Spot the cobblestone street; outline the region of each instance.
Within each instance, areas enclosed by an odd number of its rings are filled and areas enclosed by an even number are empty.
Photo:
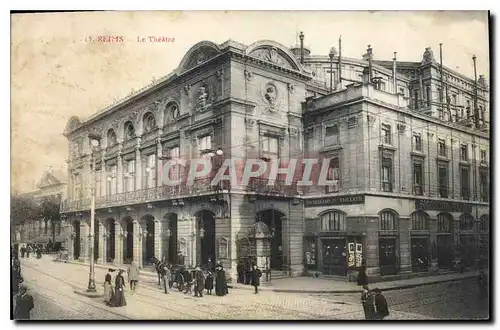
[[[74,289],[84,289],[88,281],[88,269],[82,266],[53,262],[51,258],[44,256],[42,260],[32,259],[23,259],[23,274],[30,292],[35,298],[35,309],[32,313],[32,319],[178,319],[261,320],[297,320],[302,319],[317,320],[363,319],[363,313],[358,299],[353,295],[328,296],[291,293],[262,292],[257,295],[247,290],[230,290],[229,295],[223,297],[209,296],[197,298],[174,291],[167,295],[157,288],[152,277],[150,282],[141,281],[138,291],[134,296],[126,290],[127,307],[111,308],[104,305],[101,298],[92,299],[75,294]],[[429,319],[429,317],[403,311],[393,311],[388,319]],[[96,268],[96,281],[99,289],[102,290],[102,281],[106,272],[102,269]]]

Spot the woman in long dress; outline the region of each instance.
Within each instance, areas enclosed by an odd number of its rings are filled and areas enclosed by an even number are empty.
[[[119,307],[126,306],[126,302],[124,294],[125,284],[124,278],[122,274],[124,273],[124,270],[120,270],[118,274],[115,279],[115,293],[112,306],[113,305],[115,307]]]
[[[222,265],[218,264],[216,269],[216,273],[215,290],[217,296],[223,296],[227,294],[226,280],[225,276],[225,272]]]
[[[114,270],[110,269],[109,268],[108,272],[105,277],[104,288],[104,302],[108,305],[110,305],[112,301],[114,294],[112,284],[112,277],[110,273],[111,272]]]

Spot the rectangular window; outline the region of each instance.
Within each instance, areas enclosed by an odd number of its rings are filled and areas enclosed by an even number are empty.
[[[414,105],[414,109],[419,109],[419,94],[418,90],[414,90],[414,101],[413,99]]]
[[[326,193],[331,193],[338,192],[339,190],[339,185],[340,169],[339,158],[334,158],[330,160],[330,162],[327,174],[327,180],[329,181],[333,181],[335,182],[326,186]]]
[[[436,89],[438,90],[439,100],[439,102],[443,103],[443,96],[442,89],[440,88]]]
[[[427,87],[426,88],[426,93],[427,105],[430,106],[431,106],[432,102],[432,98],[431,87],[429,86]]]
[[[340,144],[339,143],[339,129],[338,125],[335,125],[331,126],[327,126],[325,129],[325,146],[336,145]]]
[[[480,150],[480,161],[482,162],[486,162],[486,150]]]
[[[470,113],[471,107],[471,102],[470,100],[466,100],[466,111],[467,109]]]
[[[124,184],[125,188],[125,192],[131,192],[135,190],[135,160],[130,160],[125,163]]]
[[[113,165],[108,167],[107,187],[106,191],[108,196],[111,195],[115,195],[117,192],[117,165]]]
[[[453,105],[457,105],[457,96],[458,95],[454,94],[452,96],[452,103]]]
[[[275,159],[279,158],[279,139],[278,137],[270,136],[263,136],[262,144],[262,148],[263,156],[268,158]]]
[[[74,176],[74,198],[72,199],[77,200],[82,199],[81,182],[81,175],[78,173],[77,172]]]
[[[157,165],[156,162],[156,154],[152,154],[147,156],[146,161],[146,189],[156,187],[156,169]]]
[[[391,144],[391,129],[390,125],[386,124],[382,124],[382,133],[383,143],[386,144]]]
[[[447,165],[439,165],[438,168],[438,174],[439,192],[439,196],[443,198],[448,198],[448,170]]]
[[[405,96],[405,92],[404,88],[399,88],[399,94],[402,94],[400,95]]]
[[[439,139],[438,142],[438,155],[442,157],[446,157],[447,154],[446,149],[446,144],[444,139]]]
[[[481,201],[487,202],[489,201],[489,197],[488,188],[489,190],[488,181],[488,172],[484,170],[481,170],[479,174],[480,188],[480,193]]]
[[[444,112],[442,108],[439,108],[438,111],[438,117],[440,120],[444,120]]]
[[[461,191],[461,195],[462,199],[467,200],[471,199],[470,198],[470,190],[469,186],[470,178],[470,171],[468,167],[461,167],[460,170]]]
[[[460,149],[460,160],[463,161],[468,161],[468,150],[467,145],[461,144]]]
[[[393,159],[384,157],[382,160],[382,190],[386,192],[392,192],[392,160]]]
[[[169,176],[170,180],[176,180],[180,179],[180,164],[174,164],[176,165],[171,165],[169,169]],[[178,161],[180,158],[180,148],[181,147],[177,146],[169,149],[169,156],[172,161]]]
[[[201,154],[206,152],[210,150],[212,150],[212,136],[210,135],[204,135],[206,136],[199,137],[198,140],[198,149],[200,153]]]
[[[421,135],[417,133],[414,133],[413,137],[414,145],[414,150],[417,151],[421,152],[422,150],[422,146]]]
[[[415,195],[423,195],[423,171],[422,164],[420,163],[415,163],[413,164],[414,184],[414,191]]]

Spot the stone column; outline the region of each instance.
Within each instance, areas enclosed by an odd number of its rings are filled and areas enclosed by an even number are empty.
[[[156,258],[161,259],[163,256],[163,228],[162,223],[158,220],[154,219],[154,254]]]
[[[407,273],[412,271],[411,250],[411,237],[410,233],[411,225],[411,221],[409,217],[399,217],[399,244],[400,266],[400,273]]]
[[[98,248],[99,248],[98,261],[99,263],[104,264],[105,264],[107,259],[106,252],[106,240],[105,235],[107,234],[107,230],[103,224],[99,223],[99,236],[94,239],[98,239],[99,243]]]
[[[135,152],[136,154],[135,169],[136,173],[135,174],[136,186],[136,190],[139,190],[144,188],[142,184],[142,172],[143,166],[140,149],[137,148]]]
[[[135,220],[133,222],[133,260],[136,264],[138,267],[142,267],[142,244],[143,238],[139,236],[142,235],[141,225]]]
[[[156,169],[157,171],[156,175],[157,181],[157,187],[161,187],[163,184],[162,176],[163,174],[163,164],[161,159],[162,155],[162,148],[161,141],[159,138],[155,141],[157,142],[157,157],[156,155],[157,163]],[[156,247],[155,250],[156,252]]]
[[[89,262],[90,258],[89,251],[89,227],[86,221],[82,220],[80,223],[80,252],[79,261],[82,262]]]
[[[429,218],[429,222],[430,238],[429,242],[430,246],[429,245],[430,251],[430,257],[431,257],[429,266],[431,271],[437,271],[438,267],[437,252],[437,219],[435,218]]]
[[[124,237],[124,232],[121,225],[119,221],[115,220],[114,224],[115,228],[115,256],[114,263],[115,265],[119,265],[123,264],[123,247],[124,241],[126,237]]]

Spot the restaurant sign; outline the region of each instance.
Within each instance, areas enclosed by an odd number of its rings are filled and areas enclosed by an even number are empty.
[[[327,206],[336,205],[362,204],[365,202],[365,195],[350,195],[348,196],[322,197],[323,198],[305,199],[305,207]]]
[[[431,200],[423,199],[419,199],[415,201],[415,207],[416,209],[436,211],[448,212],[467,213],[472,213],[472,205],[468,203],[464,203],[445,201]]]

